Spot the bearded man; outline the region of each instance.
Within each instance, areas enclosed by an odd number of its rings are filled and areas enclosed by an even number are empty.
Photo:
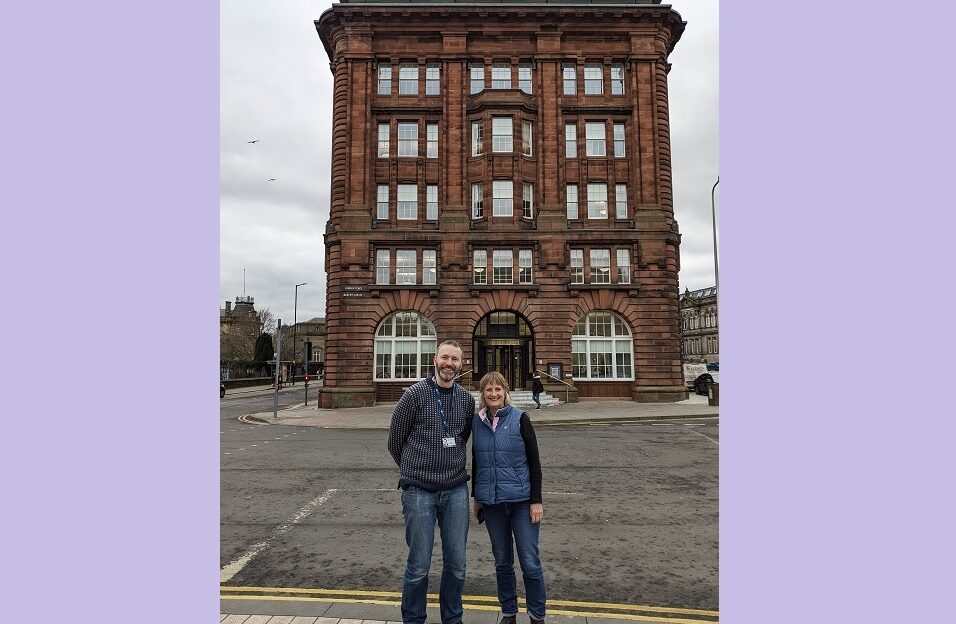
[[[463,352],[458,342],[447,340],[439,345],[433,361],[435,368],[434,376],[420,381],[407,389],[393,411],[387,448],[398,466],[406,540],[409,551],[403,579],[402,614],[404,624],[425,624],[428,578],[434,540],[434,527],[437,520],[440,530],[443,564],[439,595],[441,624],[462,624],[462,594],[465,578],[465,553],[469,523],[469,494],[467,484],[469,477],[466,471],[466,444],[470,435],[475,402],[471,394],[454,382],[462,367]]]

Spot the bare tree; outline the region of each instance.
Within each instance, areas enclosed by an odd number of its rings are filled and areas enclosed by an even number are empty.
[[[263,334],[274,334],[277,322],[273,313],[268,308],[243,317],[234,318],[229,324],[221,325],[220,342],[220,364],[237,372],[251,365],[254,361],[256,340]]]

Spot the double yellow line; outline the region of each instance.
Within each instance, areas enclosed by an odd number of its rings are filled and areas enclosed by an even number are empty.
[[[548,614],[583,617],[621,619],[648,622],[664,622],[674,624],[701,624],[718,622],[719,611],[610,603],[558,600],[548,599]],[[348,603],[401,606],[401,592],[321,589],[249,587],[245,586],[220,586],[221,599]],[[499,610],[497,598],[490,596],[462,596],[465,609],[493,611]],[[438,594],[427,594],[431,601],[427,606],[437,608]],[[519,599],[519,603],[524,604],[523,599]]]

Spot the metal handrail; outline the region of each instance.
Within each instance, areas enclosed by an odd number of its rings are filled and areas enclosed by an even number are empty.
[[[570,402],[569,401],[569,396],[570,388],[573,387],[572,384],[569,384],[560,379],[556,378],[552,376],[546,372],[535,369],[536,374],[541,374],[557,382],[567,386],[566,391],[566,403]]]
[[[462,372],[454,378],[454,381],[456,381],[460,378],[464,376],[473,372],[473,369],[470,369],[470,370]]]

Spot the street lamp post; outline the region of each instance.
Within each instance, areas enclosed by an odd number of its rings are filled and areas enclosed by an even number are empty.
[[[716,224],[716,220],[714,198],[714,193],[716,188],[719,183],[719,175],[712,189],[712,213],[713,235],[713,242],[715,273],[715,285],[717,288],[718,296],[719,298],[719,277],[718,266],[717,247]]]
[[[300,283],[295,285],[294,315],[293,331],[292,348],[293,352],[292,357],[292,369],[291,373],[292,383],[294,385],[296,366],[296,350],[297,346],[296,339],[297,315],[297,292],[299,287],[302,286],[307,285],[307,283]]]

